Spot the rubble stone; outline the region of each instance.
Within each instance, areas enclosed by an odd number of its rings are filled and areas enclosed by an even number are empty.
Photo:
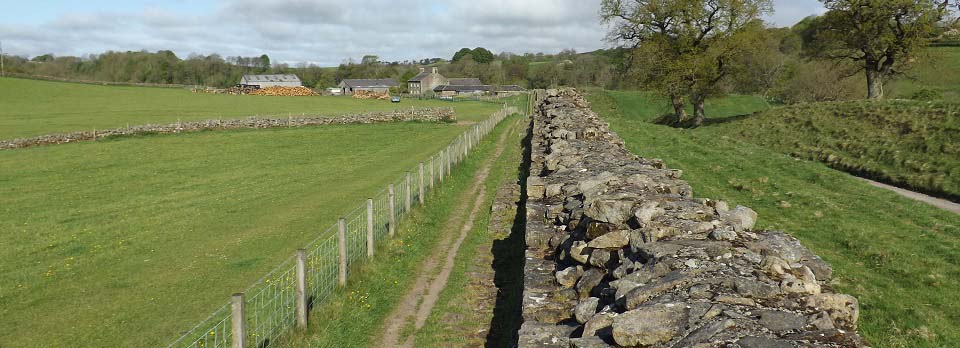
[[[827,285],[832,273],[830,267],[793,237],[783,232],[754,230],[758,214],[744,205],[730,209],[725,201],[693,198],[691,186],[680,179],[682,172],[669,169],[662,160],[641,158],[631,153],[574,89],[559,89],[534,94],[535,110],[531,124],[526,236],[528,257],[522,313],[525,329],[520,332],[519,347],[749,347],[753,348],[806,347],[859,348],[866,346],[855,329],[859,314],[856,298],[833,293]]]

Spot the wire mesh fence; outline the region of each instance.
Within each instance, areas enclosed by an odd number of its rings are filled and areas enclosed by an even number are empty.
[[[338,270],[339,265],[338,256],[338,245],[336,232],[339,224],[333,224],[316,240],[307,246],[307,262],[308,276],[307,283],[309,288],[308,294],[311,304],[319,303],[325,300],[336,288],[338,280]]]
[[[269,274],[244,292],[247,296],[245,300],[245,314],[247,329],[247,340],[253,343],[254,347],[266,347],[282,339],[284,334],[295,324],[296,284],[294,259],[290,258]]]
[[[470,128],[441,151],[407,171],[392,183],[394,189],[393,196],[385,189],[375,195],[371,199],[343,216],[343,245],[340,241],[341,225],[339,221],[324,229],[318,238],[305,246],[302,258],[290,257],[245,291],[240,314],[236,314],[237,308],[228,304],[219,308],[208,317],[170,344],[168,348],[208,348],[233,347],[235,342],[242,342],[245,347],[269,347],[288,337],[298,322],[298,307],[304,312],[329,298],[343,281],[341,273],[349,277],[352,267],[367,259],[369,242],[371,247],[389,238],[390,225],[409,214],[429,192],[440,185],[441,179],[450,175],[450,171],[468,155],[468,150],[505,118],[526,109],[505,104],[503,109],[484,121]],[[304,266],[303,278],[298,278],[298,263]],[[234,329],[243,335],[243,340],[236,340]],[[241,326],[239,318],[244,318]]]

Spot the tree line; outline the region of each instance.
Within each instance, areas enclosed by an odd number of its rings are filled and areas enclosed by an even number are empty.
[[[656,91],[669,99],[674,111],[673,123],[700,126],[706,118],[705,99],[734,92],[757,94],[785,103],[850,99],[857,95],[875,100],[883,99],[885,82],[906,72],[922,58],[924,48],[933,40],[956,28],[956,22],[949,19],[951,4],[948,0],[820,0],[827,10],[826,14],[807,18],[791,28],[770,28],[760,18],[773,11],[771,0],[602,0],[601,21],[611,26],[610,38],[627,50],[625,73],[642,88]],[[692,117],[687,114],[687,106],[692,106]]]
[[[317,88],[333,87],[344,79],[375,78],[393,78],[403,82],[416,75],[421,68],[439,67],[441,73],[449,77],[476,77],[490,85],[518,85],[531,88],[545,88],[558,85],[613,87],[617,82],[616,65],[622,50],[601,51],[579,54],[572,49],[553,54],[538,53],[516,54],[505,52],[496,55],[484,48],[458,50],[451,59],[429,58],[413,61],[385,62],[375,55],[364,56],[360,61],[348,60],[336,67],[322,67],[311,64],[292,65],[272,62],[268,55],[245,57],[223,57],[217,54],[203,55],[194,54],[182,59],[172,51],[164,50],[155,52],[139,51],[117,52],[113,51],[81,57],[46,54],[33,57],[6,56],[6,72],[36,76],[46,76],[65,79],[127,83],[167,84],[227,87],[237,84],[244,74],[297,74],[306,86]]]
[[[519,85],[530,89],[563,86],[653,90],[663,94],[673,106],[675,123],[701,124],[706,117],[705,99],[730,93],[757,94],[779,103],[815,102],[861,98],[882,99],[884,84],[923,61],[924,47],[939,37],[943,43],[960,42],[960,24],[948,18],[955,3],[944,0],[820,0],[829,11],[821,16],[811,16],[788,28],[774,28],[760,19],[773,10],[771,0],[601,0],[601,20],[612,28],[609,36],[614,48],[582,53],[569,49],[556,53],[494,53],[484,47],[458,49],[450,58],[428,58],[412,61],[385,62],[375,55],[367,55],[358,61],[348,60],[336,67],[321,67],[309,64],[290,65],[272,62],[269,56],[225,57],[216,54],[179,57],[170,51],[109,52],[81,57],[42,55],[31,58],[7,56],[7,72],[82,80],[228,87],[238,83],[243,74],[297,74],[306,86],[317,88],[333,87],[346,78],[394,78],[401,82],[401,91],[407,87],[403,83],[424,68],[437,67],[446,77],[475,77],[490,85]]]

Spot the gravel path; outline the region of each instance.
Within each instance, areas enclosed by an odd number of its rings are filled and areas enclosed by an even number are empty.
[[[957,214],[960,214],[960,204],[952,202],[947,200],[934,197],[885,184],[874,181],[868,179],[860,178],[873,186],[889,190],[908,198],[920,201]]]

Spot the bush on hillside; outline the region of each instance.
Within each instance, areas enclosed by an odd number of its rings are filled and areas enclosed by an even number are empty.
[[[853,100],[866,96],[866,83],[864,77],[857,75],[850,77],[849,69],[830,62],[816,60],[792,63],[783,79],[773,93],[775,98],[783,103],[792,104],[808,102],[819,102]]]
[[[910,99],[914,100],[923,101],[928,101],[943,100],[943,94],[941,91],[925,88],[920,90],[911,95]]]

